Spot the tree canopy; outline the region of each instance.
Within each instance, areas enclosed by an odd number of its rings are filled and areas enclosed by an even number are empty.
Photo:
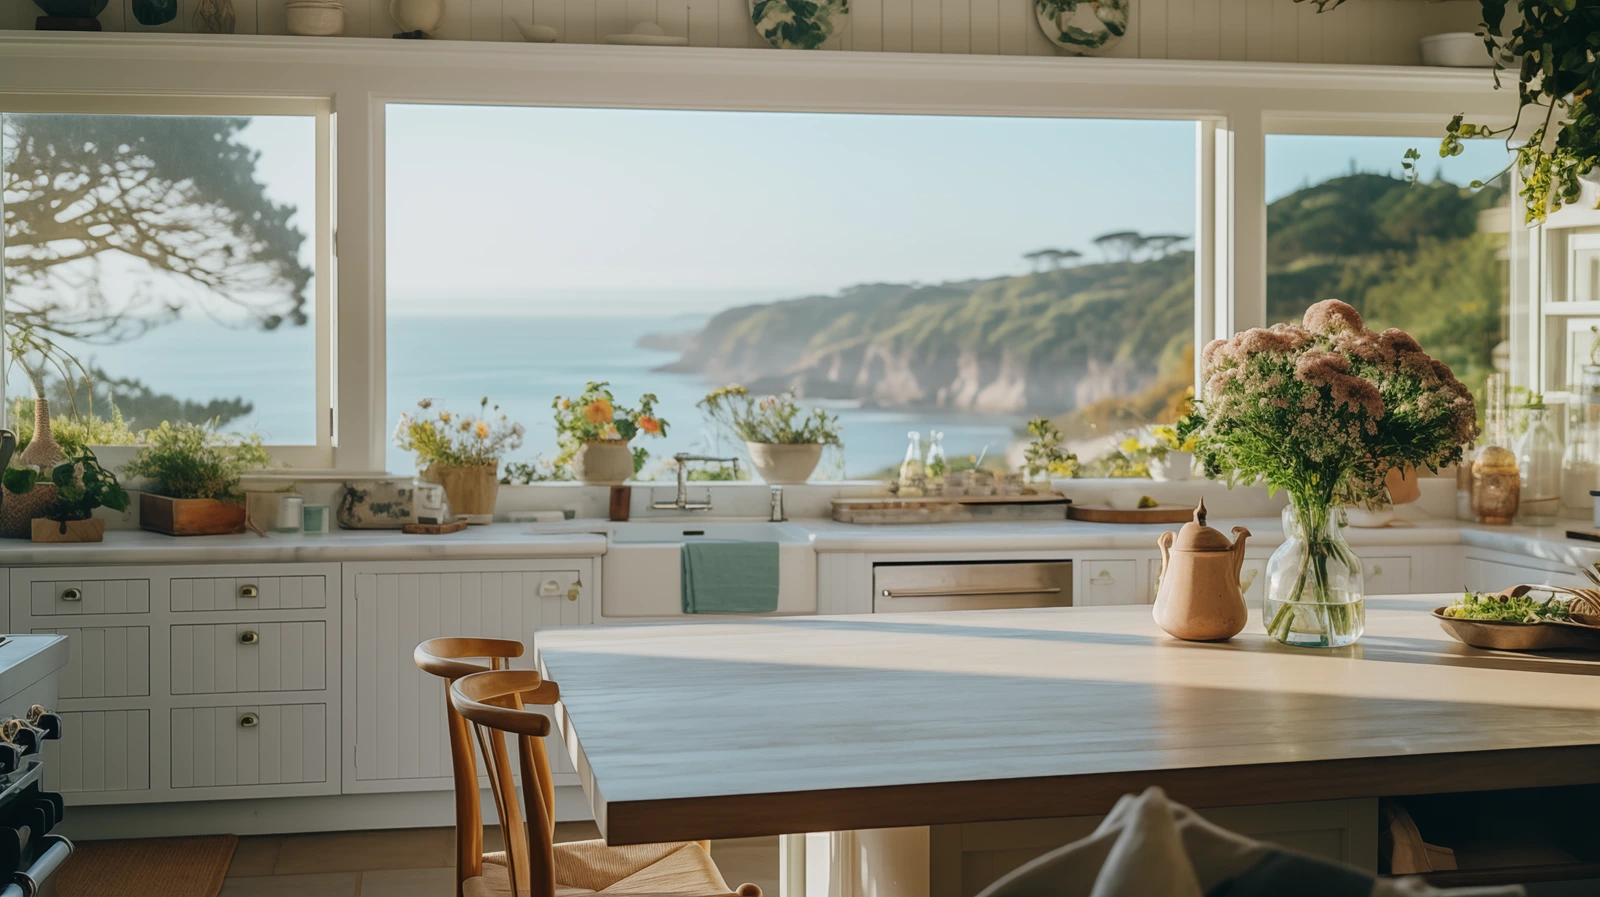
[[[3,135],[4,271],[8,319],[57,336],[92,341],[120,341],[177,316],[190,303],[204,313],[269,329],[306,323],[312,269],[299,260],[306,235],[290,221],[297,208],[271,200],[256,174],[259,152],[237,139],[249,120],[237,117],[7,114],[3,118]],[[108,289],[108,269],[127,271],[170,275]],[[202,289],[179,289],[186,283]]]

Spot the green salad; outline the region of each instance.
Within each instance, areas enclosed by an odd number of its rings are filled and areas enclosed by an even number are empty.
[[[1510,596],[1493,593],[1476,593],[1467,590],[1461,597],[1442,611],[1445,616],[1470,620],[1527,623],[1534,623],[1550,621],[1567,621],[1571,614],[1566,602],[1553,596],[1541,601],[1527,594]]]

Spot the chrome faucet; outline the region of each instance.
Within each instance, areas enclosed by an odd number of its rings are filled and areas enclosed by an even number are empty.
[[[688,511],[693,510],[710,510],[712,506],[710,491],[708,488],[706,501],[702,503],[691,503],[688,498],[687,473],[688,462],[731,463],[735,477],[737,478],[739,467],[737,458],[694,455],[686,453],[674,454],[674,459],[677,463],[677,478],[676,499],[672,502],[654,502],[650,505],[651,509]]]
[[[770,490],[770,511],[769,522],[784,522],[786,518],[784,513],[783,490],[782,485],[771,485]]]

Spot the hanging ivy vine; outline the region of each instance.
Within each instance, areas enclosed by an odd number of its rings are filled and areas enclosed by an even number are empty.
[[[1548,213],[1580,199],[1582,177],[1590,174],[1600,162],[1600,98],[1593,89],[1600,78],[1600,3],[1593,0],[1516,0],[1515,10],[1521,21],[1506,34],[1504,27],[1511,0],[1480,0],[1484,18],[1478,29],[1494,66],[1497,89],[1504,59],[1518,60],[1519,109],[1513,123],[1501,129],[1465,121],[1462,114],[1451,118],[1438,155],[1446,158],[1464,152],[1463,139],[1503,137],[1515,157],[1506,170],[1516,169],[1520,177],[1525,222],[1542,222]],[[1414,181],[1419,154],[1415,149],[1408,151],[1402,166]],[[1313,3],[1321,13],[1337,8],[1344,0],[1294,0]],[[1520,146],[1515,138],[1525,119],[1538,122]],[[1494,177],[1472,182],[1478,188]]]

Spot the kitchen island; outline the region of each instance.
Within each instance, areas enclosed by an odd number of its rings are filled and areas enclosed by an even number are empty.
[[[1202,808],[1288,807],[1331,814],[1344,860],[1375,867],[1378,797],[1600,784],[1600,658],[1482,652],[1451,641],[1429,615],[1448,595],[1369,598],[1366,637],[1345,650],[1295,649],[1267,640],[1257,618],[1231,642],[1181,643],[1159,632],[1145,607],[1045,609],[546,630],[537,639],[539,666],[563,688],[560,728],[599,823],[611,843],[849,831],[847,878],[880,894],[960,894],[959,881],[1016,866],[988,850],[978,873],[961,866],[984,825],[1049,819],[1060,834],[1077,830],[1058,820],[1103,814],[1121,794],[1156,783],[1178,800]]]

